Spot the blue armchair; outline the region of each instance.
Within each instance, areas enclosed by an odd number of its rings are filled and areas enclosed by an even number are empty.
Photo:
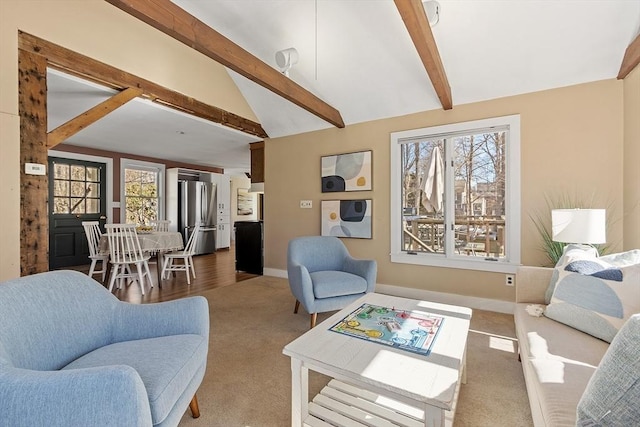
[[[298,312],[300,303],[311,316],[310,328],[315,326],[318,312],[323,312],[341,309],[366,293],[374,291],[376,281],[377,265],[375,260],[361,260],[351,257],[342,241],[336,237],[311,236],[295,238],[289,242],[287,260],[288,279],[292,293],[296,299],[294,313]]]
[[[137,305],[121,302],[100,284],[82,273],[71,271],[54,271],[15,279],[0,284],[0,426],[176,426],[189,406],[194,417],[200,416],[195,394],[204,376],[208,350],[209,321],[207,300],[200,296],[162,303]]]

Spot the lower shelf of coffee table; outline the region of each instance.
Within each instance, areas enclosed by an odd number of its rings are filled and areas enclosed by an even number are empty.
[[[393,426],[410,427],[425,427],[423,410],[369,391],[364,390],[337,380],[331,380],[309,404],[309,415],[304,421],[304,427],[389,427]],[[451,427],[453,423],[453,416],[455,409],[455,404],[453,410],[445,412],[445,427]],[[455,401],[457,401],[460,383],[458,383]]]

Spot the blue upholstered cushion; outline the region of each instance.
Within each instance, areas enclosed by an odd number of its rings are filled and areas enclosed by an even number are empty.
[[[636,426],[640,425],[640,314],[630,317],[613,340],[594,374],[591,378],[578,404],[577,411],[577,427],[603,427]]]
[[[365,293],[367,289],[367,282],[363,277],[342,271],[317,271],[310,274],[313,285],[313,290],[315,297],[320,299],[353,294]]]
[[[66,366],[64,370],[88,368],[109,365],[126,365],[134,368],[140,376],[148,394],[153,424],[159,424],[166,418],[174,406],[176,397],[181,395],[202,366],[203,355],[206,359],[207,345],[203,337],[199,335],[188,334],[121,342],[103,347],[89,353]]]
[[[590,253],[572,250],[566,251],[561,261],[554,271],[554,278],[557,279],[551,300],[545,311],[546,316],[606,341],[610,342],[624,323],[631,315],[640,312],[640,264],[623,263],[619,266],[607,262],[607,258],[600,258]]]

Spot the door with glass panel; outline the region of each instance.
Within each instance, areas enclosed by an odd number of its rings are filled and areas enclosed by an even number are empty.
[[[99,221],[102,229],[106,220],[106,164],[78,160],[49,157],[49,269],[89,264],[87,240],[82,225],[82,221]]]

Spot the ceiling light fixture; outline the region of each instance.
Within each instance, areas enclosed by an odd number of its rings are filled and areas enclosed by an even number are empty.
[[[435,26],[439,22],[440,12],[440,5],[437,1],[433,0],[423,1],[423,6],[425,10],[429,23],[431,27]]]
[[[289,71],[293,65],[297,63],[299,58],[298,53],[296,49],[292,47],[276,52],[275,57],[276,63],[281,70],[281,71],[285,76],[289,77]]]

